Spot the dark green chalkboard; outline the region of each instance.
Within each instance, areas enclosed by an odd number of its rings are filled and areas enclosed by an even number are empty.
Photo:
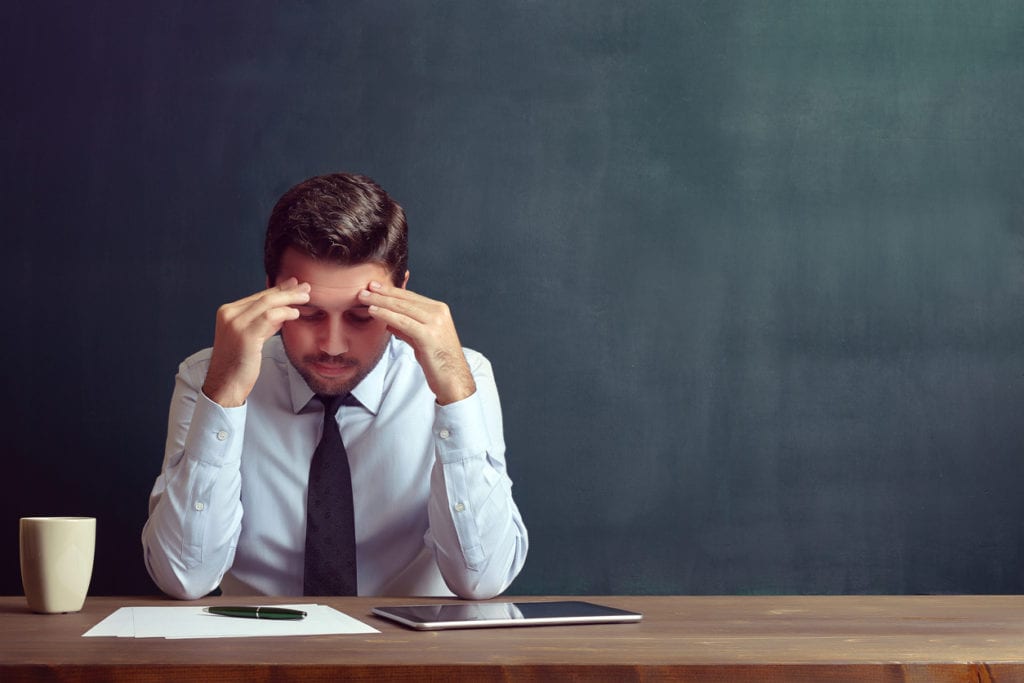
[[[316,173],[348,169],[373,175],[406,207],[411,223],[412,288],[451,303],[464,342],[491,357],[502,390],[510,471],[533,545],[514,593],[1018,593],[1024,588],[1024,418],[1024,5],[1018,2],[870,1],[683,2],[409,0],[377,2],[22,2],[3,9],[2,203],[5,400],[0,445],[8,476],[0,511],[9,561],[0,566],[0,593],[19,593],[16,518],[33,514],[93,514],[100,518],[94,593],[152,592],[137,539],[160,462],[172,376],[180,359],[211,342],[214,308],[261,286],[261,234],[270,206],[289,185]]]

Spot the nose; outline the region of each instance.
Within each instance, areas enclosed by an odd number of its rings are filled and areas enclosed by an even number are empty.
[[[340,355],[348,351],[347,332],[340,316],[330,316],[325,322],[321,331],[320,346],[320,351],[328,355],[335,356]]]

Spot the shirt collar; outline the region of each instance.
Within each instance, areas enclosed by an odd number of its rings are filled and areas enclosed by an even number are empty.
[[[381,358],[367,376],[352,390],[351,395],[364,407],[374,415],[378,413],[383,400],[384,384],[388,366],[391,360],[394,337],[390,337]],[[304,410],[315,394],[288,359],[281,343],[281,351],[288,376],[290,394],[293,411],[297,414]]]

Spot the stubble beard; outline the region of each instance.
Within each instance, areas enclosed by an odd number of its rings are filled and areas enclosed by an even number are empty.
[[[389,335],[382,343],[375,356],[373,362],[366,365],[344,355],[332,356],[324,354],[307,355],[298,360],[285,343],[284,347],[288,360],[315,394],[323,396],[336,396],[348,394],[375,368],[382,358],[390,339]],[[355,374],[349,378],[341,380],[327,380],[317,374],[311,367],[314,363],[329,365],[349,366],[357,369]]]

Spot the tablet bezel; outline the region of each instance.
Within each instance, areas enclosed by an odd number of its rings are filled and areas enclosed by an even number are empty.
[[[622,623],[635,623],[642,620],[641,613],[585,601],[569,600],[553,601],[515,601],[472,603],[453,603],[409,604],[373,607],[371,613],[417,630],[439,630],[473,628]],[[531,608],[535,611],[556,612],[542,616],[491,616],[481,615],[474,617],[445,616],[444,612],[455,612],[472,610],[500,612],[514,610],[530,612]],[[435,617],[429,618],[415,614],[415,610],[427,610],[441,612]]]

